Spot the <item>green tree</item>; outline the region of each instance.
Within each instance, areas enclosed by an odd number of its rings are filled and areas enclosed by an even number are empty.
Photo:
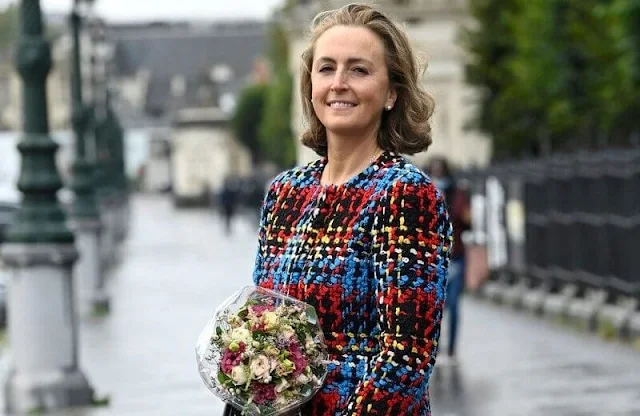
[[[510,78],[511,74],[507,66],[508,59],[515,53],[516,47],[514,39],[514,20],[517,15],[518,0],[470,0],[469,11],[473,19],[473,24],[461,32],[461,43],[466,50],[468,59],[465,68],[467,82],[479,91],[478,112],[475,119],[470,120],[469,127],[477,129],[491,136],[494,142],[494,154],[501,155],[526,146],[525,142],[528,138],[526,117],[516,114],[518,108],[506,108],[506,112],[501,109],[504,92],[512,82]]]
[[[633,50],[629,41],[629,2],[638,0],[549,0],[545,1],[513,0],[471,0],[471,12],[478,26],[464,34],[463,42],[470,54],[470,62],[466,71],[469,82],[480,89],[482,96],[481,108],[476,127],[492,136],[496,155],[514,156],[532,150],[536,153],[544,153],[558,149],[599,145],[618,140],[619,121],[634,102]]]
[[[259,137],[259,128],[264,112],[268,89],[267,85],[262,83],[248,85],[241,92],[234,114],[232,121],[232,126],[236,137],[251,153],[254,164],[259,161],[263,154]]]
[[[266,101],[263,115],[259,129],[261,148],[266,158],[283,168],[290,166],[296,161],[296,146],[291,127],[291,113],[293,78],[288,68],[288,40],[284,28],[277,23],[271,27],[269,39],[269,57],[271,68],[271,76],[266,97]]]
[[[567,87],[567,94],[573,103],[574,121],[573,129],[574,144],[579,146],[592,145],[600,146],[617,141],[615,122],[635,99],[633,92],[633,54],[628,38],[629,33],[625,24],[624,5],[630,0],[557,0],[560,27],[564,28],[563,39],[559,44],[563,47],[562,52],[572,72]]]
[[[506,61],[509,83],[497,100],[496,111],[505,114],[515,112],[522,115],[521,122],[516,124],[521,128],[520,133],[526,136],[527,147],[535,149],[537,153],[547,153],[559,145],[558,141],[563,140],[574,122],[571,101],[567,95],[566,87],[572,75],[570,62],[565,62],[562,52],[563,39],[562,34],[558,33],[559,23],[555,18],[555,0],[540,2],[529,2],[525,0],[519,0],[518,14],[513,16],[513,38],[515,47],[514,52]]]
[[[289,40],[285,29],[280,23],[274,22],[269,29],[269,36],[268,57],[273,71],[276,75],[290,71],[288,69],[289,65]]]
[[[631,51],[631,69],[632,87],[629,93],[635,98],[614,123],[618,128],[619,141],[635,136],[636,145],[640,143],[640,120],[637,116],[640,112],[640,79],[640,0],[615,0],[614,7],[617,14],[624,17],[624,32],[628,34],[627,39],[629,47]]]
[[[267,158],[281,167],[284,168],[291,166],[296,160],[296,152],[295,143],[290,125],[291,119],[292,87],[292,77],[288,72],[280,75],[270,83],[268,91],[264,115],[260,127],[260,136],[261,146]]]

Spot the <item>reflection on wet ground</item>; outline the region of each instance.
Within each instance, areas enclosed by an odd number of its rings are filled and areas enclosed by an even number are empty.
[[[134,200],[131,236],[123,250],[123,261],[111,277],[112,313],[103,319],[83,318],[80,338],[82,366],[100,396],[110,395],[110,407],[59,412],[56,416],[211,416],[222,415],[222,405],[203,385],[196,370],[194,347],[196,337],[219,303],[235,290],[249,283],[255,249],[255,224],[240,219],[236,224],[235,233],[230,239],[224,238],[223,225],[212,212],[194,210],[176,211],[165,197],[137,196]],[[458,366],[447,365],[441,359],[433,374],[431,389],[433,416],[640,416],[640,354],[618,345],[608,344],[593,337],[573,332],[510,310],[493,306],[468,296],[463,301]],[[446,346],[446,330],[441,343]]]
[[[488,304],[483,301],[467,296],[464,301],[464,316],[457,365],[449,365],[445,357],[437,366],[431,382],[431,391],[434,415],[443,416],[526,416],[530,415],[561,416],[613,415],[618,416],[640,416],[640,354],[625,346],[607,343],[590,335],[578,333],[521,313]],[[446,343],[447,336],[444,332],[441,342]]]

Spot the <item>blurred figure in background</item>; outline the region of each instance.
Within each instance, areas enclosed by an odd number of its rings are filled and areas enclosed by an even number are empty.
[[[470,200],[467,192],[457,186],[450,169],[448,162],[443,158],[435,158],[430,163],[427,169],[435,185],[444,196],[453,226],[454,243],[449,268],[449,276],[447,288],[447,297],[445,306],[449,316],[448,344],[447,349],[448,361],[455,363],[456,349],[459,321],[459,300],[464,290],[465,282],[465,249],[462,239],[463,232],[470,229],[471,221]]]
[[[236,179],[228,177],[225,180],[220,193],[220,204],[225,223],[225,229],[226,235],[231,235],[233,218],[236,213],[240,190]]]

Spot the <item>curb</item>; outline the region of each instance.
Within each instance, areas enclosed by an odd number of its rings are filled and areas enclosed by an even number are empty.
[[[581,332],[587,332],[607,341],[618,341],[630,346],[635,350],[640,352],[640,311],[638,307],[638,301],[633,299],[623,299],[614,304],[606,302],[607,294],[602,291],[587,291],[583,297],[577,297],[577,289],[569,284],[557,293],[549,293],[545,287],[529,288],[524,281],[518,281],[512,285],[497,281],[487,281],[480,287],[469,294],[489,302],[516,310],[522,310],[541,318]]]

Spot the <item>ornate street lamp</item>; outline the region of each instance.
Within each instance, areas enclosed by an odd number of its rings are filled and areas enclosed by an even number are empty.
[[[39,0],[22,0],[20,4],[20,36],[16,59],[16,66],[23,83],[23,135],[18,146],[22,160],[18,188],[22,194],[21,206],[7,234],[7,239],[2,248],[2,257],[9,270],[9,295],[8,330],[13,353],[12,367],[5,389],[5,406],[8,413],[24,414],[36,410],[51,410],[70,406],[91,404],[93,392],[78,363],[78,332],[73,300],[72,267],[78,256],[74,243],[74,237],[66,224],[66,217],[57,198],[57,191],[63,186],[54,161],[58,145],[50,138],[46,91],[46,81],[52,65],[50,46],[45,37],[43,19]]]
[[[111,235],[110,243],[112,246],[124,240],[128,232],[129,214],[129,186],[125,164],[125,154],[124,131],[112,106],[112,89],[110,83],[110,72],[109,67],[113,58],[113,51],[106,38],[106,29],[102,23],[95,26],[95,71],[99,74],[97,78],[98,94],[99,99],[96,105],[96,121],[95,132],[99,163],[102,167],[100,185],[100,202],[108,224]]]
[[[95,143],[91,126],[93,117],[92,108],[87,105],[83,91],[81,40],[82,19],[87,9],[92,4],[91,0],[75,0],[70,20],[72,38],[71,73],[72,124],[75,140],[75,156],[71,186],[75,196],[72,207],[70,226],[75,231],[80,258],[75,267],[76,295],[81,313],[91,308],[105,308],[109,303],[102,283],[102,269],[100,259],[100,245],[101,223],[95,192],[96,188],[96,175],[95,154],[89,154],[89,149],[93,149]]]

